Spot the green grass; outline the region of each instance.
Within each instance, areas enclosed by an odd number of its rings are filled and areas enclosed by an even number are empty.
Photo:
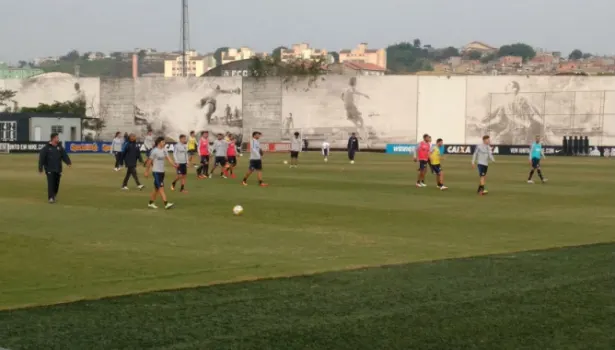
[[[489,170],[489,197],[476,197],[476,174],[466,157],[449,157],[444,164],[449,192],[438,192],[431,177],[428,188],[414,189],[415,166],[407,157],[376,154],[360,154],[356,165],[348,165],[340,152],[326,165],[314,154],[303,157],[300,169],[287,169],[279,154],[265,157],[265,177],[272,187],[240,186],[237,180],[216,179],[199,181],[189,178],[189,195],[169,194],[178,207],[170,211],[146,209],[147,193],[119,191],[122,174],[113,172],[111,156],[74,156],[74,168],[65,171],[58,205],[46,204],[44,178],[36,174],[36,156],[0,156],[0,223],[0,309],[9,309],[144,292],[392,264],[414,264],[301,277],[164,292],[0,313],[0,345],[14,349],[154,348],[185,349],[515,349],[523,348],[584,349],[611,349],[615,344],[609,328],[614,322],[613,244],[531,253],[509,253],[613,241],[615,196],[612,161],[605,159],[550,158],[542,165],[551,181],[546,185],[526,185],[527,165],[525,157],[501,157]],[[234,217],[230,209],[238,203],[246,208],[243,217]],[[508,255],[460,260],[429,261],[503,253]]]

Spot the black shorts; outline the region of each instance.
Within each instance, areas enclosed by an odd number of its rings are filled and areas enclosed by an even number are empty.
[[[441,172],[442,171],[441,166],[440,164],[431,164],[431,170],[437,175],[439,175]]]
[[[154,183],[154,187],[157,189],[163,188],[164,187],[164,183],[165,173],[157,172],[153,172]]]
[[[183,163],[185,164],[178,164],[177,170],[177,174],[180,175],[186,175],[187,173],[187,164]]]
[[[480,177],[486,176],[488,171],[488,166],[479,164],[477,167],[479,174]]]
[[[227,161],[226,157],[215,157],[215,165],[218,166],[225,166],[227,162]]]
[[[253,170],[252,171],[256,170],[258,171],[262,170],[262,160],[252,160],[252,158],[249,162],[249,170]]]
[[[425,170],[429,162],[426,160],[419,160],[419,170]]]
[[[536,158],[532,158],[531,160],[532,166],[533,169],[537,169],[540,168],[540,159]]]
[[[207,155],[208,156],[201,156],[200,160],[201,164],[206,165],[210,164],[209,163],[209,158],[211,158]]]
[[[193,156],[197,153],[196,150],[188,150],[188,155]]]
[[[237,160],[236,156],[228,156],[228,163],[231,165],[235,166],[237,164]]]
[[[290,154],[291,158],[295,159],[299,157],[299,152],[297,151],[291,151]]]

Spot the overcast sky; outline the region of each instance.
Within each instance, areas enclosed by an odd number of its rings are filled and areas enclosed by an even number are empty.
[[[334,50],[353,47],[360,42],[368,42],[370,47],[384,47],[392,43],[420,38],[424,44],[430,44],[435,47],[448,46],[460,47],[471,41],[478,40],[496,46],[508,43],[523,42],[542,48],[567,53],[577,47],[588,53],[615,54],[615,26],[611,23],[615,8],[615,0],[348,0],[189,0],[191,47],[202,53],[212,51],[221,46],[248,46],[258,51],[270,51],[277,46],[308,41],[313,47]],[[2,19],[0,23],[0,61],[15,62],[22,59],[29,60],[36,57],[62,55],[73,48],[83,52],[132,50],[137,47],[164,50],[177,50],[180,45],[180,28],[181,0],[2,0]]]

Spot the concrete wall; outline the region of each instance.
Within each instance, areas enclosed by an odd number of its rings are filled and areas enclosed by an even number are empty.
[[[51,134],[53,132],[52,127],[57,126],[63,126],[63,132],[59,133],[60,141],[81,141],[81,119],[77,118],[66,118],[32,117],[30,120],[30,141],[48,141]],[[36,139],[37,128],[40,128],[40,139]],[[75,128],[74,140],[71,136],[71,128]]]
[[[16,101],[22,106],[35,106],[39,103],[85,98],[88,104],[88,116],[105,119],[107,125],[101,136],[109,139],[115,131],[144,133],[148,127],[172,136],[192,130],[229,131],[246,134],[255,129],[261,129],[273,139],[284,139],[291,130],[299,129],[316,144],[325,138],[336,146],[343,143],[349,133],[358,132],[369,146],[380,149],[387,143],[415,142],[425,132],[450,144],[478,143],[483,134],[490,134],[496,143],[527,144],[537,134],[542,134],[549,144],[559,144],[564,135],[587,135],[594,145],[615,145],[615,77],[483,76],[454,77],[408,76],[357,77],[353,102],[356,108],[346,106],[341,94],[352,91],[348,76],[326,76],[315,79],[295,78],[284,79],[274,78],[208,77],[200,78],[77,79],[69,75],[52,73],[26,80],[0,80],[0,87],[17,91]],[[363,119],[363,127],[357,128],[358,119]]]

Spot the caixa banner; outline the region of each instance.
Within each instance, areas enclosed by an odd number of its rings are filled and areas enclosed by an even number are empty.
[[[111,142],[69,142],[65,142],[65,148],[68,153],[111,153]],[[165,146],[168,152],[173,152],[175,143],[166,143]],[[145,148],[141,143],[137,143],[143,153],[147,150]]]
[[[530,145],[493,145],[492,150],[493,154],[502,155],[522,155],[529,156],[530,150]],[[456,154],[461,155],[463,154],[472,155],[477,145],[445,145],[445,154]],[[565,155],[561,146],[543,146],[544,153],[548,156],[561,156]]]

